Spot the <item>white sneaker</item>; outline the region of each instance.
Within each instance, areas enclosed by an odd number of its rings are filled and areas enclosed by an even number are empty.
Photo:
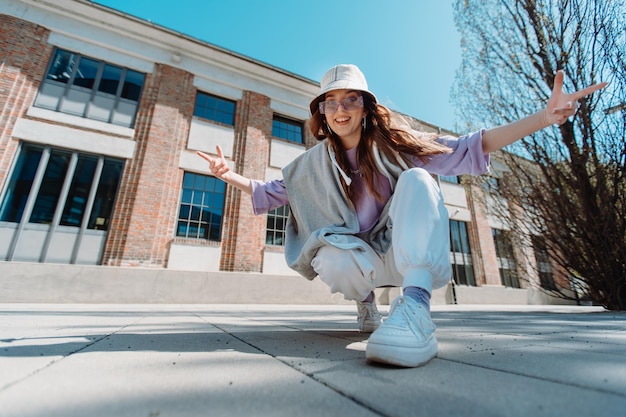
[[[399,296],[392,304],[388,318],[382,324],[370,337],[367,343],[366,358],[370,361],[380,362],[405,367],[415,367],[425,364],[437,355],[437,341],[435,337],[435,326],[426,307],[409,297]]]
[[[357,318],[359,330],[361,332],[369,333],[373,332],[378,329],[381,323],[382,319],[382,315],[378,312],[375,300],[375,297],[372,302],[357,302],[357,306],[358,314]]]

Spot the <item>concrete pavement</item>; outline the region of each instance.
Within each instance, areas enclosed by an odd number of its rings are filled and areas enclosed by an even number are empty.
[[[433,317],[438,327],[439,356],[423,368],[405,369],[369,364],[363,359],[367,335],[356,332],[356,307],[345,305],[218,305],[0,304],[0,417],[55,416],[133,416],[150,417],[181,416],[618,416],[626,411],[626,313],[607,312],[597,307],[539,306],[433,306]]]

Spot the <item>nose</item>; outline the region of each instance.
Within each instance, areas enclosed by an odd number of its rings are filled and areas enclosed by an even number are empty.
[[[346,107],[344,102],[342,101],[341,100],[338,104],[337,109],[338,112],[341,109],[345,110],[343,111],[348,111]]]

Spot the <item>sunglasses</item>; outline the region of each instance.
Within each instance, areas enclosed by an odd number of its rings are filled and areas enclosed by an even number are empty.
[[[321,114],[332,114],[338,111],[340,105],[347,111],[356,110],[364,106],[363,96],[354,96],[345,98],[339,102],[339,101],[332,100],[324,101],[319,103],[319,109]]]

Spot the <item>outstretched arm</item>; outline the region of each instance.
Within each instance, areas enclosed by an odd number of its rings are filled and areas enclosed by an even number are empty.
[[[526,136],[536,132],[554,124],[562,125],[571,116],[575,114],[579,106],[578,100],[600,89],[605,87],[608,83],[599,83],[570,94],[563,92],[563,83],[564,75],[563,71],[559,70],[556,75],[552,92],[549,100],[545,109],[512,123],[502,126],[487,130],[483,134],[482,147],[485,154],[496,151]]]
[[[209,168],[214,176],[250,195],[252,194],[252,189],[251,180],[236,173],[230,170],[230,168],[224,157],[221,147],[216,145],[217,158],[211,156],[203,152],[197,151],[196,154],[209,162]]]

